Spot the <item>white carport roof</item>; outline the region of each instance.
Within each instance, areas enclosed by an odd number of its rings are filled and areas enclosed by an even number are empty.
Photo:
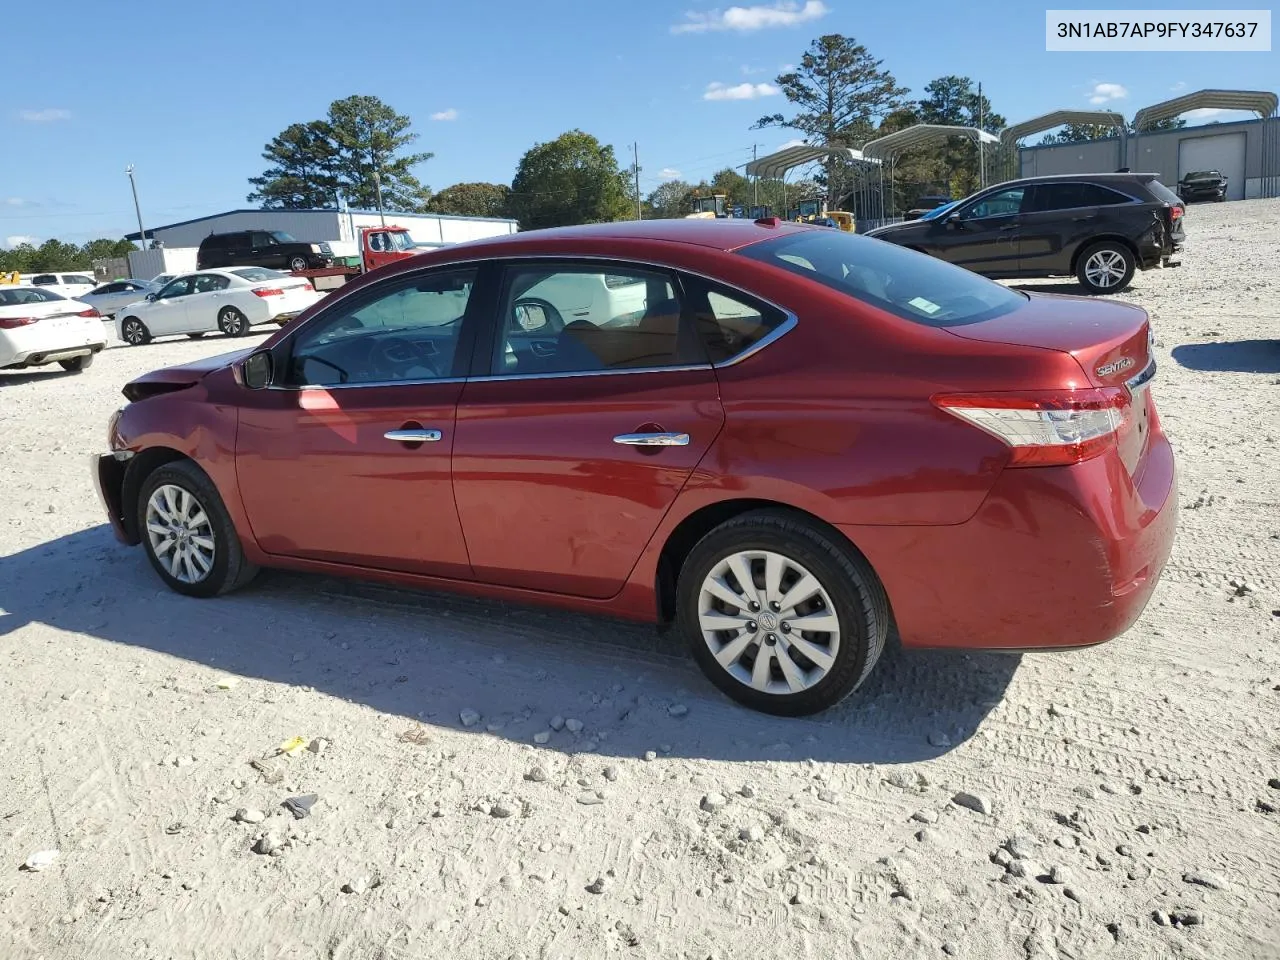
[[[833,155],[855,162],[864,162],[863,152],[847,147],[825,147],[802,144],[788,147],[750,162],[745,167],[747,175],[770,179],[780,179],[791,169],[814,162],[824,160]]]
[[[1276,93],[1261,91],[1206,89],[1149,106],[1138,111],[1134,119],[1135,130],[1141,131],[1150,124],[1175,117],[1192,110],[1209,108],[1245,110],[1254,111],[1264,118],[1276,113],[1278,101]]]
[[[1114,126],[1119,132],[1125,129],[1125,120],[1122,114],[1111,111],[1094,111],[1063,109],[1044,114],[1009,127],[1001,131],[999,139],[1004,144],[1014,143],[1022,138],[1066,124],[1075,124],[1101,126]]]
[[[999,137],[975,127],[932,124],[917,124],[868,142],[863,145],[862,152],[867,159],[887,159],[912,149],[916,149],[933,142],[955,136],[962,136],[977,142],[995,144],[999,142]]]

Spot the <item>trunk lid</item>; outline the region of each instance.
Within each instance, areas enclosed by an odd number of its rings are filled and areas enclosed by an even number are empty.
[[[1139,468],[1147,443],[1151,401],[1148,386],[1154,373],[1150,322],[1146,311],[1134,305],[1092,298],[1031,293],[1026,307],[990,320],[945,328],[952,335],[971,340],[1053,350],[1070,354],[1080,366],[1085,381],[1075,386],[1123,388],[1130,396],[1117,437],[1120,455],[1131,475]]]

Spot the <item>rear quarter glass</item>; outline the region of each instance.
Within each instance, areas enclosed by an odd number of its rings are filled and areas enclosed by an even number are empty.
[[[1146,184],[1147,189],[1162,203],[1181,205],[1182,201],[1177,194],[1157,179],[1153,179]]]
[[[1027,304],[1028,297],[965,269],[885,241],[829,230],[808,230],[766,240],[737,250],[739,254],[821,284],[908,321],[938,329],[983,322],[1012,312]]]

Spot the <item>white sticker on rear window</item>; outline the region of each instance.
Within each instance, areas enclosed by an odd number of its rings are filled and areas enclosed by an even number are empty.
[[[908,301],[908,305],[931,315],[937,312],[942,308],[938,305],[922,297],[916,297]]]

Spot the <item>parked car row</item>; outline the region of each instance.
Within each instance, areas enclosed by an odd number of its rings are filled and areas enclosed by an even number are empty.
[[[1176,265],[1173,258],[1183,244],[1185,203],[1153,174],[1113,173],[1051,176],[1009,181],[988,187],[960,201],[942,205],[912,221],[884,226],[867,235],[926,253],[993,279],[1074,276],[1085,291],[1092,294],[1117,293],[1127,287],[1136,271]]]
[[[1147,313],[1131,304],[1020,292],[895,244],[774,219],[636,221],[534,231],[448,248],[383,267],[373,281],[341,290],[256,348],[156,371],[129,382],[92,474],[118,538],[141,547],[162,582],[186,596],[211,597],[246,585],[263,566],[338,573],[676,624],[699,665],[722,691],[756,709],[795,716],[834,705],[868,677],[894,629],[905,646],[1016,649],[1090,646],[1121,634],[1143,611],[1172,549],[1176,518],[1176,467],[1150,392],[1155,370]],[[1010,216],[1009,186],[974,200],[987,216]],[[1159,207],[1136,199],[1158,223]]]

